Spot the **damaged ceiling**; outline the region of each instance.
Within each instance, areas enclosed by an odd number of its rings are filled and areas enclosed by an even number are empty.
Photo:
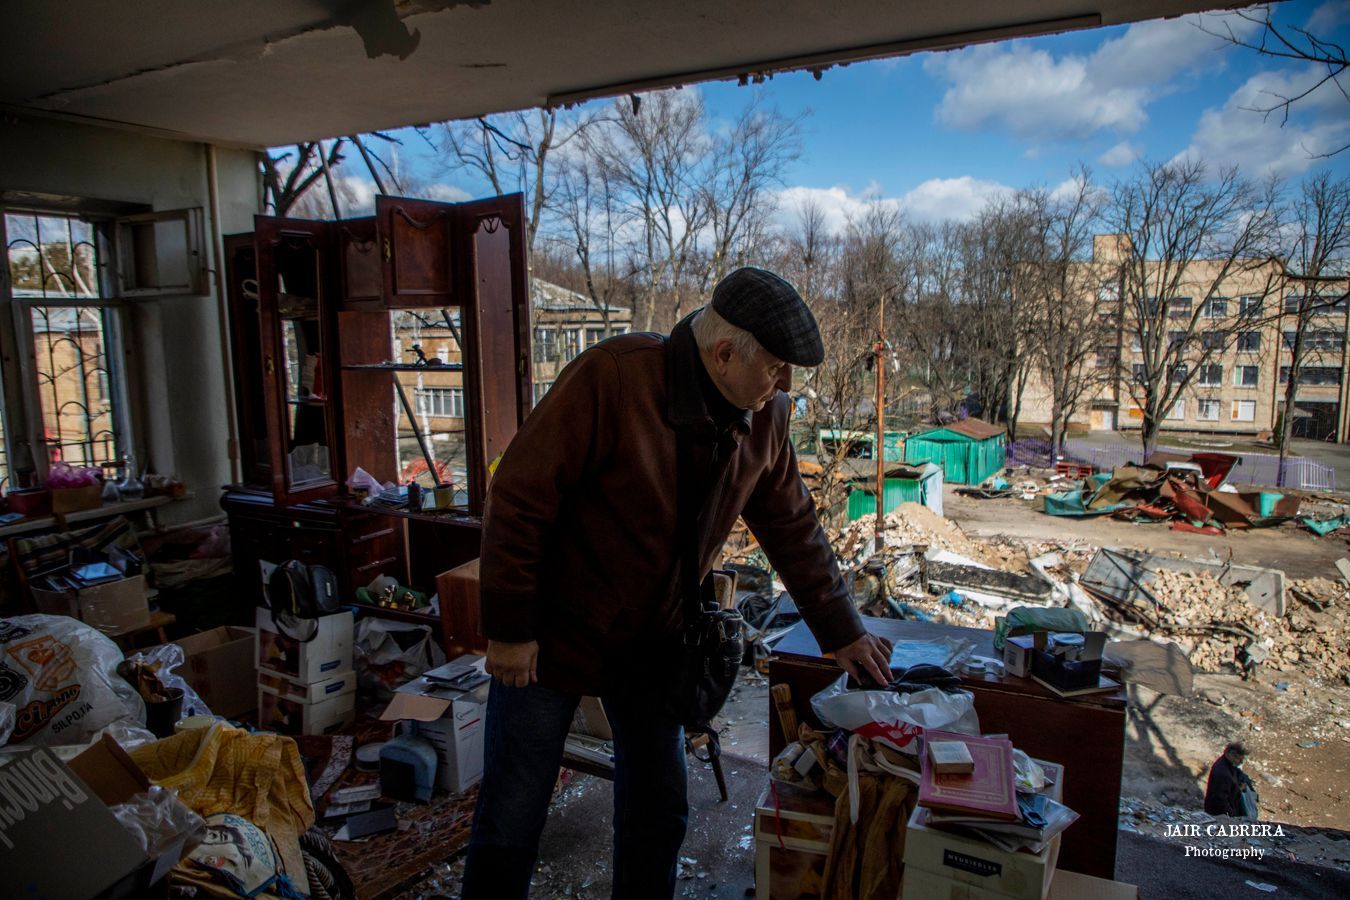
[[[623,2],[508,0],[240,0],[230,3],[184,3],[179,0],[64,0],[60,3],[25,0],[4,5],[0,30],[0,105],[229,145],[263,146],[588,99],[662,86],[792,69],[816,69],[839,63],[987,40],[1122,23],[1224,6],[1212,0],[956,0],[942,4],[915,0],[740,0],[630,0]]]

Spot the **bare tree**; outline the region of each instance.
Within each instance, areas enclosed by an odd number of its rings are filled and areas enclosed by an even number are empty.
[[[585,293],[600,312],[608,327],[610,312],[618,296],[630,292],[628,272],[619,270],[621,264],[618,231],[626,219],[612,172],[588,152],[576,152],[568,155],[559,166],[558,185],[553,201],[556,232],[547,236],[550,246],[569,249],[580,271]]]
[[[705,110],[697,92],[669,90],[618,101],[611,107],[613,119],[585,136],[589,153],[603,166],[623,197],[631,232],[628,242],[634,270],[641,273],[640,306],[634,316],[645,331],[657,324],[664,328],[683,316],[690,291],[688,281],[696,260],[699,235],[709,221],[708,196],[701,183],[709,144],[704,126]]]
[[[1203,162],[1189,160],[1162,164],[1142,163],[1134,176],[1116,183],[1106,217],[1119,238],[1116,276],[1124,321],[1123,329],[1139,359],[1131,359],[1121,377],[1142,415],[1141,441],[1146,456],[1152,452],[1163,419],[1196,380],[1204,367],[1216,362],[1244,331],[1261,322],[1261,299],[1271,294],[1275,284],[1272,256],[1277,234],[1275,183],[1258,185],[1241,177],[1235,168],[1222,171],[1212,181]],[[1227,310],[1230,294],[1238,292],[1257,301],[1240,303],[1236,311]],[[1215,316],[1221,300],[1225,315]]]
[[[438,127],[439,143],[452,167],[467,167],[487,180],[497,195],[519,191],[527,196],[527,251],[533,251],[536,236],[557,184],[549,161],[579,138],[596,119],[593,113],[570,113],[552,109],[535,109],[470,120],[443,123]]]
[[[260,162],[262,170],[264,194],[264,208],[271,210],[273,215],[286,217],[300,199],[324,176],[324,161],[317,158],[322,151],[320,142],[303,142],[296,145],[294,152],[263,152]],[[326,163],[329,169],[335,168],[343,161],[342,149],[346,139],[340,138],[333,141],[328,149]]]
[[[1299,385],[1304,381],[1306,361],[1318,361],[1338,343],[1342,352],[1345,338],[1344,322],[1348,273],[1344,268],[1345,257],[1350,251],[1350,177],[1334,178],[1324,171],[1305,179],[1292,205],[1292,245],[1284,261],[1284,278],[1291,292],[1285,297],[1282,325],[1292,323],[1293,331],[1283,330],[1283,341],[1290,354],[1290,366],[1281,368],[1281,377],[1285,379],[1283,415],[1279,419],[1278,445],[1280,458],[1278,484],[1285,484],[1286,465]],[[1309,332],[1318,318],[1338,309],[1342,318],[1341,328]],[[1340,351],[1334,356],[1337,382],[1341,376]]]
[[[1289,96],[1271,93],[1269,102],[1253,109],[1267,117],[1279,113],[1282,125],[1287,122],[1293,106],[1330,83],[1346,101],[1350,103],[1350,89],[1342,79],[1350,62],[1345,48],[1340,44],[1317,35],[1304,27],[1276,22],[1272,4],[1248,8],[1200,18],[1199,28],[1232,44],[1274,59],[1310,64],[1314,77]],[[1313,155],[1322,158],[1341,153],[1350,147],[1348,143],[1328,153]]]
[[[1024,307],[1029,323],[1029,345],[1049,387],[1051,406],[1051,461],[1057,459],[1065,446],[1068,426],[1084,397],[1116,374],[1119,356],[1113,279],[1090,261],[1093,245],[1093,229],[1098,224],[1103,196],[1086,169],[1078,171],[1072,192],[1056,199],[1044,190],[1022,192],[1019,199],[1025,254],[1014,289],[1022,292],[1027,301]],[[1099,306],[1099,294],[1105,284],[1108,294]]]
[[[772,189],[781,183],[786,167],[800,155],[799,125],[795,119],[787,118],[773,108],[766,108],[762,95],[756,94],[740,113],[731,127],[712,139],[708,156],[708,171],[703,179],[704,203],[707,210],[711,242],[702,283],[705,289],[735,267],[753,259],[766,242],[766,229],[771,215],[775,210]]]

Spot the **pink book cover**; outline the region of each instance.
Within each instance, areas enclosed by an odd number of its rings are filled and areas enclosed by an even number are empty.
[[[918,804],[932,809],[971,812],[1006,821],[1018,820],[1012,744],[1005,738],[991,738],[934,731],[926,731],[925,740],[951,740],[965,743],[974,761],[974,771],[969,774],[936,774],[932,772],[929,756],[926,752],[920,754],[921,770]]]

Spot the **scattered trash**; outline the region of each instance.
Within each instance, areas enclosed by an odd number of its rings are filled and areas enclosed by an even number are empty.
[[[1316,741],[1302,741],[1304,742],[1299,742],[1295,745],[1301,748],[1315,748],[1321,746],[1320,742]]]
[[[1249,879],[1245,881],[1245,884],[1258,890],[1269,893],[1271,892],[1275,892],[1279,889],[1274,885],[1262,882],[1256,882]]]

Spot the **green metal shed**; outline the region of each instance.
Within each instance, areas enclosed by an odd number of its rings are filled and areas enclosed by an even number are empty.
[[[979,484],[1002,468],[1006,460],[1006,430],[975,418],[968,418],[948,425],[912,435],[907,439],[905,457],[908,463],[934,462],[943,468],[946,482],[956,484]]]
[[[939,515],[943,515],[942,496],[943,475],[940,467],[932,463],[916,466],[901,465],[888,468],[885,473],[884,488],[884,512],[889,513],[904,502],[914,502],[928,507]],[[876,498],[874,488],[875,482],[874,478],[861,480],[864,486],[853,488],[848,497],[848,521],[856,521],[863,516],[876,513]]]

